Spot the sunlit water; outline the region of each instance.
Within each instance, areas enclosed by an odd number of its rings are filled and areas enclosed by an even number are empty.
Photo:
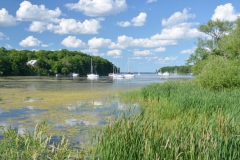
[[[166,77],[153,74],[143,74],[141,75],[137,75],[132,79],[114,79],[107,77],[101,77],[96,80],[89,80],[84,77],[78,77],[76,78],[70,77],[4,77],[0,78],[0,126],[11,126],[22,135],[27,130],[32,131],[35,125],[39,122],[46,120],[52,125],[51,132],[55,135],[54,139],[58,140],[62,134],[66,134],[70,141],[75,144],[79,144],[83,145],[89,142],[92,135],[96,133],[96,130],[100,128],[107,123],[120,115],[124,112],[133,113],[139,112],[140,109],[138,104],[126,104],[122,102],[115,96],[118,91],[126,91],[140,88],[151,83],[160,83],[172,80],[183,80],[194,78],[191,76],[185,76],[173,75]]]

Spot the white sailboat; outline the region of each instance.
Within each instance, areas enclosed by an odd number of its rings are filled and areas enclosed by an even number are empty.
[[[171,74],[169,72],[165,72],[161,75],[165,76],[169,76]]]
[[[127,64],[128,72],[125,74],[124,75],[125,78],[131,78],[135,77],[135,75],[129,71],[129,64],[130,66],[129,62],[130,64],[129,59]]]
[[[163,72],[161,72],[161,68],[159,73],[158,71],[158,75],[163,76],[169,76],[171,74],[168,72],[161,73]]]
[[[178,75],[177,67],[174,71],[174,75]]]
[[[109,73],[108,75],[109,77],[113,77],[115,75],[114,70],[114,63],[113,66],[113,73]]]
[[[91,73],[89,74],[87,74],[87,78],[91,79],[95,79],[99,78],[99,75],[94,73],[93,72],[92,59],[91,57]]]
[[[77,73],[73,73],[72,76],[75,77],[79,77],[79,74]]]
[[[162,73],[160,68],[160,72],[156,73],[159,75],[163,75],[163,73]]]
[[[114,68],[114,64],[113,67],[113,73],[111,75],[111,73],[108,75],[114,79],[120,79],[124,78],[124,75],[118,73],[118,70],[116,74],[115,75]]]

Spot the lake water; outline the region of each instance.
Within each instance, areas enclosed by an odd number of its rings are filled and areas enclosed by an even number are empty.
[[[92,135],[104,125],[108,123],[124,111],[133,112],[137,112],[139,108],[138,104],[126,104],[120,101],[115,95],[119,92],[123,92],[134,89],[138,89],[151,83],[160,83],[172,80],[185,80],[193,78],[192,76],[188,76],[172,75],[168,77],[161,77],[155,74],[144,74],[140,75],[136,75],[134,79],[114,79],[107,77],[101,77],[96,80],[89,80],[84,77],[79,77],[75,78],[71,77],[3,77],[0,78],[0,126],[11,126],[22,135],[27,130],[32,131],[35,125],[39,122],[46,120],[52,125],[51,132],[55,135],[54,139],[57,140],[65,133],[71,142],[77,145],[84,145],[88,143]]]

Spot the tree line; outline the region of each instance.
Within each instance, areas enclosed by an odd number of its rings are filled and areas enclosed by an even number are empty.
[[[81,52],[75,51],[69,51],[65,49],[55,51],[41,50],[37,51],[21,50],[16,50],[14,49],[8,50],[2,46],[0,49],[0,76],[22,76],[43,75],[45,76],[59,74],[66,75],[69,73],[78,73],[82,76],[86,76],[90,72],[91,68],[91,57],[93,61],[93,70],[100,75],[106,75],[113,71],[113,66],[116,70],[116,67],[111,62],[105,59],[98,56],[91,56],[87,54]],[[36,60],[36,64],[32,65],[26,63],[31,60]]]
[[[180,66],[167,66],[163,67],[156,71],[157,73],[160,72],[162,73],[167,72],[171,73],[184,74],[189,74],[193,71],[191,71],[192,65],[184,65]]]

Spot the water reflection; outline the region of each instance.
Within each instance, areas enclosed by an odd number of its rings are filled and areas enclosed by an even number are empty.
[[[61,137],[60,133],[64,133],[67,134],[71,142],[78,144],[86,144],[91,136],[95,132],[88,130],[107,124],[112,119],[114,119],[119,116],[124,112],[127,114],[131,114],[139,112],[140,108],[138,104],[126,104],[122,102],[116,97],[114,95],[119,91],[124,91],[139,88],[151,83],[160,83],[171,80],[188,79],[193,77],[191,76],[169,76],[168,79],[161,79],[159,75],[153,74],[143,74],[130,79],[114,79],[107,77],[100,77],[97,79],[92,79],[90,80],[85,77],[21,77],[5,77],[0,79],[0,97],[2,101],[0,104],[0,126],[11,126],[16,129],[18,133],[23,134],[25,130],[32,131],[36,123],[46,120],[53,126],[51,131],[56,135],[53,140],[57,140]]]

